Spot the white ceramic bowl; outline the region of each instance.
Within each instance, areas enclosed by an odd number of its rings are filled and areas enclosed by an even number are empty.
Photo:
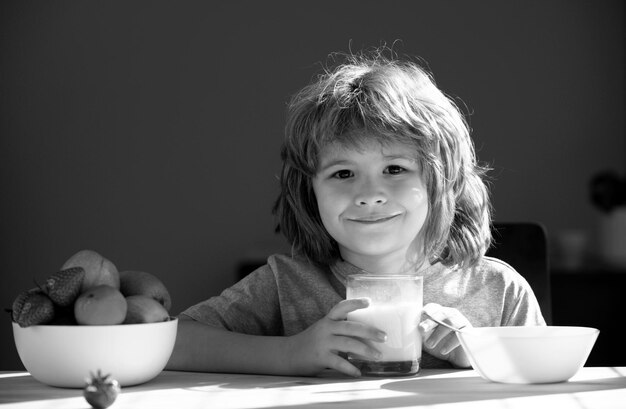
[[[19,356],[26,369],[38,381],[53,386],[75,388],[85,387],[85,378],[99,369],[105,374],[109,374],[123,386],[141,384],[154,378],[163,370],[172,353],[176,336],[178,320],[174,318],[166,322],[133,324],[93,326],[87,325],[40,325],[23,328],[13,322],[14,339]]]
[[[596,328],[559,326],[542,326],[526,327],[488,327],[464,329],[457,335],[474,369],[485,379],[496,382],[526,384],[563,382],[574,376],[585,363],[600,332]]]

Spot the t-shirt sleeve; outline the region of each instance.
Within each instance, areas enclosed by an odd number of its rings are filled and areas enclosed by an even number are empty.
[[[502,326],[528,326],[547,325],[541,312],[539,304],[533,291],[530,285],[522,276],[515,271],[516,279],[510,283],[506,291],[507,295],[502,316]]]
[[[180,314],[212,326],[223,328],[230,331],[255,335],[280,335],[282,331],[282,325],[276,280],[273,272],[270,266],[266,264],[248,275],[240,281],[216,296],[192,306]]]

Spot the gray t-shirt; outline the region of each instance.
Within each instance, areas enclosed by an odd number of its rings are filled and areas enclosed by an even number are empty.
[[[339,302],[346,297],[345,281],[347,276],[365,272],[343,260],[326,267],[318,266],[298,256],[271,255],[265,264],[219,295],[195,305],[180,313],[198,321],[235,332],[257,335],[289,336],[301,332],[322,318]],[[538,303],[527,281],[509,265],[497,259],[485,257],[472,269],[450,269],[438,263],[420,273],[423,277],[424,304],[433,302],[458,309],[475,327],[498,326],[546,325]],[[447,362],[436,359],[424,352],[421,364],[423,368],[450,367]]]

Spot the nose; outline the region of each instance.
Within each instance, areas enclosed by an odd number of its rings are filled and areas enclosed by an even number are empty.
[[[364,206],[381,205],[387,203],[387,195],[384,190],[380,185],[376,184],[371,181],[366,181],[360,185],[355,195],[355,205],[360,206]]]

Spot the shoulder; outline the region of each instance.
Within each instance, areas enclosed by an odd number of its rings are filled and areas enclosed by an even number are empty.
[[[485,256],[480,259],[475,268],[479,271],[484,274],[493,275],[497,275],[502,276],[509,279],[519,276],[519,273],[509,264],[499,259],[493,257]]]
[[[279,275],[297,273],[309,269],[311,263],[307,261],[307,259],[301,256],[292,256],[280,253],[276,253],[268,256],[264,263],[261,258],[250,264],[257,266],[247,274],[245,278],[254,277],[265,277],[273,275]]]
[[[499,289],[491,289],[502,293],[504,303],[502,310],[502,316],[500,325],[545,325],[545,320],[542,315],[536,296],[529,282],[509,264],[501,260],[490,257],[484,257],[480,264],[485,272],[489,275],[497,277]]]
[[[280,286],[301,284],[305,284],[311,282],[315,283],[321,280],[327,281],[331,273],[328,267],[319,266],[309,260],[305,256],[277,253],[268,256],[266,263],[261,265],[247,275],[236,284],[236,286],[255,286],[259,285],[266,286]]]
[[[489,289],[502,291],[508,288],[525,288],[527,285],[526,281],[512,266],[502,260],[491,257],[484,256],[475,264],[468,268],[443,268],[440,274],[436,274],[444,281],[453,281],[461,283],[468,287]]]
[[[309,261],[306,257],[297,254],[293,255],[285,254],[281,253],[277,253],[269,256],[267,260],[267,265],[271,268],[277,270],[298,270],[303,268],[307,268],[311,267],[313,263]]]
[[[291,281],[314,280],[321,277],[328,277],[330,269],[315,264],[304,256],[300,255],[278,254],[273,254],[268,257],[266,266],[260,267],[273,275],[277,281],[282,281],[287,280]]]
[[[276,274],[295,274],[299,275],[321,270],[321,269],[305,257],[300,255],[293,255],[279,253],[270,255],[267,259],[267,264],[264,266]]]
[[[486,280],[499,282],[502,287],[515,289],[519,291],[526,291],[530,290],[530,286],[525,278],[513,267],[509,264],[499,259],[491,257],[485,256],[478,262],[475,268],[476,272],[484,277]]]

